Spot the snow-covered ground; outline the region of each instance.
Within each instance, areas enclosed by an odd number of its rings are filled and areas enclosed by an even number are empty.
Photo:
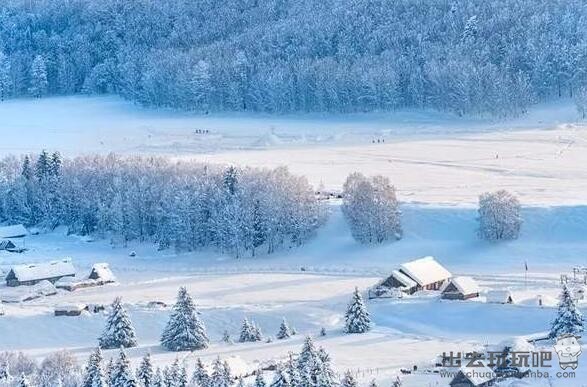
[[[176,254],[171,251],[160,251],[148,244],[133,244],[127,247],[112,248],[107,241],[93,241],[65,234],[64,230],[28,237],[24,254],[0,253],[0,263],[5,270],[12,264],[71,257],[81,275],[87,274],[93,262],[109,262],[120,284],[65,292],[20,304],[5,304],[6,315],[0,318],[0,332],[11,332],[0,336],[0,348],[24,351],[40,358],[58,349],[69,348],[84,361],[104,326],[104,316],[100,314],[77,317],[53,317],[54,307],[61,304],[82,303],[108,304],[116,296],[121,295],[136,326],[140,347],[129,351],[135,364],[147,350],[153,353],[155,361],[161,364],[170,362],[178,355],[161,350],[157,340],[168,317],[168,310],[148,308],[149,301],[173,302],[178,287],[185,285],[196,298],[213,342],[211,348],[194,354],[180,353],[189,363],[198,355],[209,361],[218,356],[234,356],[252,370],[258,363],[287,356],[288,352],[299,350],[304,335],[317,336],[323,326],[329,334],[316,340],[332,354],[337,372],[355,369],[364,383],[373,378],[383,381],[394,379],[401,368],[430,368],[442,352],[469,350],[516,336],[537,334],[546,331],[555,313],[553,303],[538,307],[537,295],[553,300],[559,292],[559,274],[571,272],[573,265],[585,263],[586,242],[582,240],[587,224],[587,215],[583,207],[535,208],[525,210],[524,232],[519,240],[502,245],[493,245],[478,241],[474,234],[475,210],[466,208],[410,205],[403,208],[406,236],[402,241],[377,247],[359,246],[353,241],[335,202],[328,224],[310,244],[299,249],[280,253],[274,256],[235,260],[210,252]],[[375,323],[375,330],[365,335],[344,335],[342,331],[344,310],[354,287],[366,290],[404,260],[432,253],[453,273],[473,275],[484,290],[508,288],[516,296],[516,305],[486,304],[483,299],[464,302],[439,300],[437,293],[398,300],[375,300],[368,303]],[[286,317],[299,333],[298,337],[282,342],[227,345],[219,342],[225,328],[236,338],[244,316],[257,321],[266,335],[275,335],[282,317]],[[423,383],[448,383],[448,379],[419,374],[403,377],[406,384],[421,387]],[[526,259],[530,270],[525,280],[523,266]],[[0,296],[12,290],[0,285]],[[129,257],[129,251],[136,251],[137,257]]]
[[[209,251],[177,254],[172,251],[158,251],[154,245],[134,243],[114,249],[107,241],[68,236],[64,229],[27,238],[24,254],[0,253],[0,269],[6,270],[12,265],[71,257],[80,274],[86,275],[95,262],[109,262],[120,283],[56,294],[24,303],[4,305],[6,315],[0,317],[0,350],[21,350],[40,358],[59,349],[68,347],[84,361],[104,326],[103,314],[86,314],[79,317],[53,317],[54,307],[65,303],[110,303],[115,296],[122,296],[137,329],[140,347],[129,351],[134,363],[149,350],[159,364],[171,362],[177,354],[163,351],[157,344],[169,310],[148,308],[148,301],[173,302],[178,286],[186,285],[197,301],[214,344],[203,352],[178,354],[190,362],[198,355],[209,361],[219,355],[254,370],[259,362],[282,357],[300,348],[304,335],[316,336],[323,326],[329,335],[315,339],[331,353],[337,372],[355,369],[363,385],[373,377],[387,385],[398,375],[400,368],[430,368],[442,352],[477,349],[518,335],[534,335],[546,331],[555,313],[552,301],[539,308],[537,296],[553,301],[560,289],[560,274],[570,274],[574,266],[587,266],[586,154],[587,128],[577,121],[574,107],[569,103],[536,107],[529,115],[515,120],[464,119],[432,112],[332,116],[202,115],[140,108],[116,98],[63,97],[38,100],[8,101],[0,104],[0,155],[39,151],[42,147],[69,155],[92,153],[160,154],[206,161],[257,166],[287,165],[294,173],[306,175],[314,185],[338,191],[350,171],[388,175],[397,187],[402,205],[404,237],[400,242],[368,247],[355,244],[343,219],[337,202],[332,204],[330,220],[306,246],[268,256],[237,260]],[[405,260],[432,254],[453,273],[473,276],[484,289],[510,289],[517,301],[515,305],[486,304],[483,299],[464,302],[439,301],[437,293],[396,300],[376,300],[368,303],[376,327],[366,335],[342,335],[344,309],[355,286],[365,291]],[[476,212],[473,204],[480,192],[504,187],[518,194],[524,206],[521,239],[499,244],[480,242],[476,236]],[[225,328],[235,337],[244,316],[255,319],[266,335],[274,335],[283,316],[300,332],[297,337],[281,342],[225,345],[219,342]],[[585,386],[587,357],[582,356],[576,379],[531,380],[517,385]],[[450,380],[435,374],[401,375],[405,387],[446,386]],[[0,299],[13,291],[0,284]]]
[[[570,101],[536,107],[527,115],[517,119],[502,121],[477,118],[461,118],[435,112],[403,111],[392,114],[375,114],[275,116],[256,114],[199,114],[145,109],[114,97],[62,97],[37,100],[6,101],[0,104],[0,131],[3,135],[0,154],[19,154],[44,149],[59,150],[67,155],[92,152],[106,153],[159,154],[194,158],[205,161],[267,167],[286,165],[295,173],[304,175],[317,187],[339,190],[347,175],[354,171],[389,176],[398,189],[401,201],[435,203],[473,203],[481,192],[498,188],[505,188],[516,192],[525,204],[583,204],[583,194],[587,188],[587,175],[582,167],[587,161],[587,127],[577,120],[578,114]]]

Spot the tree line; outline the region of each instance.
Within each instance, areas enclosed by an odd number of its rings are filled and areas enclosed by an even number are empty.
[[[6,0],[0,7],[0,99],[29,96],[114,93],[142,104],[200,111],[328,112],[389,111],[402,108],[431,108],[463,115],[478,114],[505,116],[521,114],[535,102],[576,95],[587,83],[587,43],[586,10],[581,0],[519,0],[504,2],[500,0],[475,1],[433,0],[424,2],[408,0],[324,0],[318,5],[312,0],[235,0],[217,1],[126,0]]]
[[[258,169],[215,166],[188,161],[173,161],[169,159],[150,157],[87,156],[64,160],[57,152],[51,154],[44,151],[34,160],[34,156],[10,157],[0,161],[0,221],[43,227],[50,230],[59,225],[68,226],[71,233],[84,235],[92,234],[111,239],[113,245],[124,246],[132,240],[156,242],[160,249],[172,247],[180,251],[213,248],[236,257],[253,256],[260,252],[269,254],[282,247],[299,246],[313,236],[316,230],[324,221],[326,214],[306,179],[290,174],[286,168]]]

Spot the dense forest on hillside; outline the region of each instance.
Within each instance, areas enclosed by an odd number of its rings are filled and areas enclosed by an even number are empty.
[[[419,108],[431,108],[463,115],[480,114],[507,116],[523,113],[532,103],[556,98],[577,96],[587,80],[587,5],[579,0],[223,0],[5,0],[0,7],[0,98],[81,93],[115,93],[145,105],[170,107],[200,111],[329,112],[346,112]]]

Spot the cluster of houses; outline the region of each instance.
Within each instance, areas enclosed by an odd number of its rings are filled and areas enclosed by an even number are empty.
[[[454,276],[433,257],[428,256],[401,264],[397,269],[393,270],[389,276],[369,290],[369,298],[400,298],[404,295],[411,295],[419,291],[427,290],[432,291],[439,291],[442,299],[453,300],[466,300],[479,297],[481,291],[477,283],[473,278],[465,276]],[[513,296],[509,290],[491,290],[484,293],[486,297],[486,302],[503,304],[515,302]]]

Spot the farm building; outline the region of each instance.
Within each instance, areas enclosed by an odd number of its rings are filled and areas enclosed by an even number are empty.
[[[398,270],[394,270],[389,277],[382,282],[379,286],[384,286],[390,288],[400,288],[404,293],[412,294],[420,290],[439,290],[447,280],[451,279],[451,273],[441,265],[432,257],[429,256],[402,264]]]
[[[12,267],[6,277],[6,281],[7,285],[12,287],[24,285],[33,285],[45,280],[54,283],[64,277],[71,277],[75,276],[75,269],[70,260],[62,260],[47,263],[33,264],[17,265]]]
[[[102,283],[112,283],[116,281],[116,278],[112,272],[110,268],[108,263],[97,263],[93,265],[93,266],[88,278],[94,280],[98,281]]]
[[[512,293],[508,290],[491,290],[486,293],[486,303],[509,304],[513,304],[515,300],[514,299]]]
[[[16,249],[16,245],[10,240],[0,240],[0,251],[10,251]]]
[[[56,316],[78,316],[82,314],[82,312],[87,311],[88,309],[87,305],[81,304],[69,304],[65,305],[60,305],[55,307],[54,314]]]
[[[99,286],[116,282],[116,278],[110,269],[108,263],[99,263],[93,265],[92,269],[87,277],[75,278],[68,277],[58,280],[55,284],[56,288],[72,291],[83,288]]]
[[[4,226],[0,227],[0,239],[21,238],[25,237],[29,234],[28,233],[27,229],[21,224],[19,224],[17,225]]]
[[[496,379],[496,375],[491,369],[486,366],[470,368],[461,368],[449,384],[452,387],[486,387],[491,386],[495,383]]]
[[[451,278],[446,284],[442,290],[441,294],[441,298],[445,299],[454,300],[464,300],[472,298],[478,297],[480,290],[478,284],[470,277],[460,276]]]

